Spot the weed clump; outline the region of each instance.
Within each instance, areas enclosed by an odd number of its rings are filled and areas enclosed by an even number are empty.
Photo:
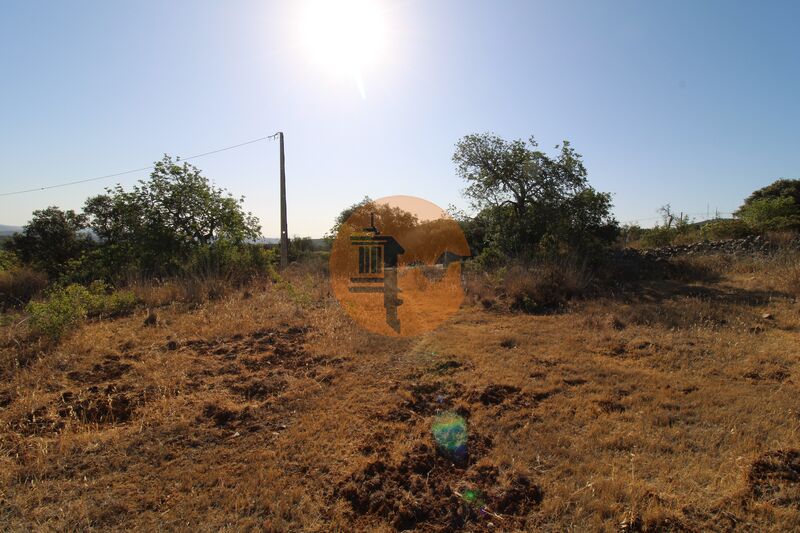
[[[540,264],[529,268],[513,267],[505,274],[503,281],[503,289],[512,309],[527,312],[538,312],[557,308],[573,298],[582,295],[589,287],[591,283],[591,276],[587,268],[565,263],[554,262]]]
[[[133,292],[129,291],[112,291],[103,282],[94,282],[88,288],[77,284],[72,284],[65,287],[52,290],[44,301],[32,301],[25,307],[30,316],[31,330],[36,334],[46,337],[52,341],[57,342],[65,335],[76,328],[81,322],[90,317],[103,316],[118,316],[129,312],[135,307],[137,300]]]

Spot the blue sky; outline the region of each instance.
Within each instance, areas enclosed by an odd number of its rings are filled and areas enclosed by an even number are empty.
[[[800,177],[800,45],[797,40],[798,2],[670,1],[554,1],[378,0],[386,23],[382,58],[363,71],[365,99],[350,76],[323,68],[310,56],[301,36],[302,1],[51,1],[0,0],[0,193],[143,167],[166,153],[187,156],[270,134],[281,128],[286,134],[290,234],[321,236],[338,212],[363,196],[415,195],[440,204],[467,207],[451,159],[455,142],[467,133],[491,131],[510,139],[535,135],[545,148],[568,138],[584,157],[593,187],[613,193],[617,219],[652,223],[658,207],[669,202],[675,210],[704,215],[708,208],[730,213],[748,193],[781,177]],[[263,142],[194,161],[217,184],[246,197],[246,207],[261,218],[264,235],[278,236],[278,143]],[[116,182],[131,185],[142,175],[0,198],[0,224],[23,224],[33,210],[50,205],[79,209],[85,198]]]

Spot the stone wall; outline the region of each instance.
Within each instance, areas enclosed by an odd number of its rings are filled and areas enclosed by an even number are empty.
[[[781,248],[788,248],[800,249],[800,235],[787,243],[783,243],[779,246],[765,237],[759,236],[751,236],[747,238],[700,242],[687,245],[677,245],[647,250],[640,250],[639,254],[645,257],[667,259],[673,257],[721,253],[735,255],[768,255],[774,253]]]

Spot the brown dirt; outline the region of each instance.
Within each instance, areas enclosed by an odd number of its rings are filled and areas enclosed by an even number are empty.
[[[491,449],[491,441],[475,434],[469,441],[470,456],[466,465],[456,466],[436,452],[435,448],[427,443],[418,443],[396,463],[388,464],[380,459],[370,462],[361,470],[354,473],[337,488],[336,495],[343,497],[350,503],[355,514],[360,517],[371,516],[386,520],[397,530],[456,531],[461,530],[480,531],[495,525],[507,528],[518,527],[525,515],[541,502],[543,495],[540,488],[524,475],[511,473],[507,470],[501,474],[498,468],[488,463],[482,464],[478,461]],[[472,505],[463,498],[464,491],[476,487],[484,487],[483,506]]]

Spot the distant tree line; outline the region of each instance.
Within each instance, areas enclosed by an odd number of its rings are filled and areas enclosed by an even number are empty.
[[[165,155],[155,166],[149,178],[128,189],[118,185],[86,200],[81,213],[52,206],[35,212],[22,231],[4,242],[0,257],[0,272],[29,270],[8,282],[28,279],[15,294],[33,294],[41,284],[41,272],[53,283],[89,283],[96,280],[114,284],[132,278],[158,278],[183,275],[222,276],[244,279],[272,269],[277,251],[255,243],[261,229],[257,218],[243,209],[243,200],[214,185],[196,167]],[[668,204],[661,211],[664,220],[653,228],[620,225],[612,214],[611,194],[595,190],[589,183],[587,170],[579,153],[565,140],[551,153],[543,152],[534,138],[509,141],[490,133],[467,135],[457,142],[453,159],[458,174],[467,183],[464,193],[472,205],[472,213],[453,212],[467,239],[471,255],[488,268],[510,260],[534,261],[569,256],[593,260],[605,249],[619,243],[659,246],[682,240],[735,237],[767,231],[800,231],[800,180],[782,179],[751,194],[731,219],[696,225],[684,216],[676,216]],[[319,242],[306,238],[294,238],[289,249],[292,260],[319,257]],[[342,211],[327,238],[328,242],[355,211],[371,200],[367,198]],[[407,213],[382,213],[376,208],[380,217],[401,224],[420,225]],[[420,231],[445,231],[434,223],[409,234],[409,238],[423,240]],[[21,301],[29,296],[14,296]]]
[[[651,228],[642,228],[637,225],[628,225],[621,228],[623,244],[648,248],[710,240],[732,239],[772,232],[800,232],[800,179],[788,179],[784,178],[753,192],[733,214],[733,218],[724,219],[720,218],[699,222],[692,222],[688,215],[676,214],[668,204],[659,209],[662,221]]]
[[[48,275],[52,281],[85,282],[96,280],[117,281],[125,277],[152,277],[173,276],[188,272],[204,274],[234,272],[238,273],[267,268],[273,259],[265,248],[248,244],[261,235],[258,218],[243,210],[243,198],[235,198],[223,189],[214,186],[196,167],[165,155],[155,166],[149,177],[128,190],[119,185],[86,200],[82,213],[51,207],[36,211],[23,230],[4,243],[4,247],[22,262]]]

